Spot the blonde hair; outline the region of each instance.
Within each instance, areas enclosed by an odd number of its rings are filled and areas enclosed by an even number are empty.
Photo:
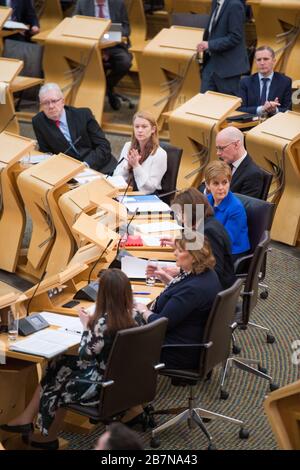
[[[199,274],[209,269],[213,269],[216,263],[215,257],[212,253],[212,250],[209,242],[207,238],[201,236],[201,240],[196,241],[201,243],[201,248],[197,249],[189,249],[188,246],[191,242],[191,237],[187,238],[184,234],[181,239],[175,239],[175,246],[187,251],[191,255],[193,259],[192,264],[192,274]],[[194,234],[194,239],[200,237],[200,233],[190,231],[190,234]],[[193,240],[193,247],[195,243]]]
[[[224,176],[229,180],[230,183],[232,176],[231,170],[229,165],[223,161],[219,160],[218,160],[211,162],[206,166],[204,175],[205,181],[206,183],[210,183],[213,179],[218,178]]]
[[[133,125],[135,120],[135,119],[139,118],[147,120],[150,124],[152,128],[155,127],[155,131],[150,137],[144,149],[142,154],[139,143],[135,136],[133,128],[130,150],[136,149],[142,157],[141,163],[147,159],[149,155],[154,154],[159,146],[158,128],[156,120],[154,116],[150,112],[146,111],[140,111],[135,113],[133,117]]]

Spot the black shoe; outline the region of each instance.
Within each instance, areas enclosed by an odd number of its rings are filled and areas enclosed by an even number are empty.
[[[60,440],[56,439],[52,441],[38,442],[40,441],[34,441],[27,438],[27,439],[23,437],[23,440],[24,442],[32,447],[45,450],[58,450],[59,448],[59,441]]]
[[[119,99],[117,95],[112,92],[108,92],[108,97],[109,103],[112,109],[117,110],[119,110],[121,107],[121,100]]]
[[[0,425],[0,429],[7,432],[18,433],[20,433],[24,435],[29,435],[27,434],[33,433],[34,429],[33,423],[27,423],[29,424],[19,425],[10,425],[4,424]]]

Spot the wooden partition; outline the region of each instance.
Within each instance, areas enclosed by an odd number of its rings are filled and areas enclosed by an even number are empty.
[[[215,149],[215,137],[225,119],[231,112],[239,107],[241,102],[240,98],[213,92],[207,92],[204,94],[198,94],[181,106],[169,114],[169,122],[170,140],[173,145],[183,149],[183,153],[177,180],[177,188],[182,189],[192,185],[197,187],[202,180],[205,166],[211,159],[216,158]]]
[[[22,267],[25,273],[31,275],[39,280],[45,271],[47,276],[58,272],[68,264],[68,254],[71,249],[67,246],[71,243],[72,237],[66,237],[67,225],[58,206],[59,197],[69,188],[65,184],[74,176],[85,168],[83,163],[67,156],[63,154],[53,156],[44,162],[29,168],[20,174],[17,181],[20,192],[26,207],[32,219],[32,234],[27,255],[27,265]]]
[[[41,31],[45,31],[49,30],[50,31],[58,25],[63,19],[63,13],[61,5],[60,0],[44,0],[43,4],[40,9],[37,13],[39,18],[40,27]]]
[[[291,245],[295,245],[299,239],[300,221],[300,119],[300,114],[290,111],[283,113],[279,113],[270,118],[247,133],[246,138],[246,145],[249,153],[258,165],[273,173],[274,176],[271,191],[273,194],[273,201],[277,203],[277,207],[271,233],[272,239]]]
[[[174,26],[168,29],[164,29],[153,39],[147,44],[142,53],[138,58],[138,65],[140,77],[141,89],[141,94],[139,106],[139,110],[148,110],[153,114],[158,121],[161,130],[166,119],[162,113],[175,109],[191,98],[199,92],[200,86],[199,65],[196,59],[196,46],[202,39],[203,30],[195,28],[176,27]]]
[[[276,53],[276,63],[275,70],[284,73],[289,76],[294,80],[300,79],[300,64],[299,60],[300,54],[300,2],[296,0],[248,0],[248,4],[252,6],[255,20],[257,35],[257,47],[264,45],[272,46]]]
[[[0,82],[6,84],[5,98],[5,102],[2,104],[0,104],[0,133],[6,130],[18,134],[19,132],[19,125],[17,120],[12,92],[12,85],[13,81],[17,76],[23,67],[23,61],[16,59],[4,58],[0,57]]]
[[[0,268],[10,272],[15,272],[25,228],[26,218],[23,202],[18,191],[15,179],[15,170],[18,163],[21,158],[34,148],[34,141],[30,139],[6,132],[0,133],[0,230],[0,246],[2,247],[0,251]]]
[[[55,28],[51,32],[46,38],[44,42],[44,55],[43,64],[45,76],[45,82],[56,82],[63,90],[66,103],[78,107],[89,107],[95,116],[97,121],[101,124],[106,88],[106,80],[102,62],[101,49],[104,45],[107,47],[108,43],[100,43],[100,39],[109,28],[111,21],[98,18],[79,16],[75,16],[71,18],[66,18]]]

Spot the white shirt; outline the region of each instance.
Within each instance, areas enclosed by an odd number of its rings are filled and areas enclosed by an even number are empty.
[[[167,169],[167,155],[165,150],[159,147],[154,154],[149,156],[142,164],[133,169],[134,176],[138,190],[148,194],[154,193],[157,190],[162,189],[161,185],[161,181]],[[114,172],[114,176],[119,175],[123,176],[128,181],[129,174],[127,156],[132,142],[126,142],[121,152],[120,159],[125,158],[117,167]]]
[[[232,163],[232,175],[234,174],[237,169],[246,157],[247,156],[247,152],[245,152],[245,154],[237,160],[236,161]]]
[[[269,78],[269,82],[268,80],[267,85],[266,99],[268,100],[269,92],[271,84],[274,74],[274,72],[271,73],[271,74],[265,77],[260,73],[258,73],[259,82],[260,86],[260,96],[261,96],[263,85],[262,78]],[[256,114],[259,116],[261,116],[263,112],[263,105],[259,105],[256,110]],[[276,106],[276,113],[278,112],[278,108]]]

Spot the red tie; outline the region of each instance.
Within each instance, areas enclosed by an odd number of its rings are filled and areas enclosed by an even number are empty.
[[[55,120],[55,123],[58,129],[60,129],[60,121],[59,120]]]
[[[104,1],[100,1],[100,0],[97,2],[98,8],[98,17],[100,18],[104,18]]]

